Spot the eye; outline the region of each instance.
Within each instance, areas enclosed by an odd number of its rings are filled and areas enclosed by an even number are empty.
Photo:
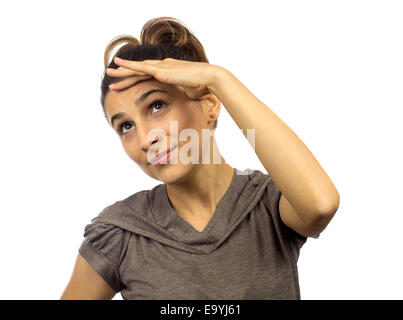
[[[123,123],[119,125],[119,132],[122,134],[124,134],[132,130],[124,131],[124,129],[129,129],[131,129],[129,128],[133,125],[129,122],[123,122]]]
[[[152,102],[151,103],[149,107],[149,109],[153,109],[156,106],[160,106],[164,105],[165,107],[166,103],[162,100],[158,99]],[[164,107],[158,107],[160,108],[156,108],[157,112],[152,112],[152,114],[156,113]]]
[[[153,108],[158,111],[154,112],[151,113],[153,114],[158,112],[166,106],[166,104],[163,100],[159,99],[157,99],[152,102],[151,102],[149,106],[149,110],[153,109]],[[132,130],[133,126],[134,127],[132,123],[130,122],[125,121],[119,125],[118,126],[119,133],[124,134]]]

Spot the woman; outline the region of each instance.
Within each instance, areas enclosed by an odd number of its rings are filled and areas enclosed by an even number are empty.
[[[209,64],[203,48],[197,38],[178,20],[168,16],[148,20],[141,32],[141,42],[130,36],[116,37],[108,46],[105,52],[106,73],[102,81],[102,94],[101,101],[106,119],[119,136],[127,155],[148,175],[162,182],[151,190],[142,190],[105,208],[85,229],[85,239],[80,247],[72,277],[61,299],[111,299],[117,292],[121,292],[123,299],[300,299],[297,266],[299,250],[308,237],[318,237],[331,220],[339,206],[339,195],[333,183],[304,144],[285,123],[247,89],[230,71],[220,66]],[[255,153],[268,173],[248,169],[243,171],[232,167],[224,161],[215,142],[214,135],[221,102],[240,129],[254,129]],[[119,49],[109,64],[109,54],[115,46],[123,42],[129,42]]]

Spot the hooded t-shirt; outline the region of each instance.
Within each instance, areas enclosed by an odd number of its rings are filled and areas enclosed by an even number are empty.
[[[279,202],[281,193],[269,174],[265,174],[258,170],[247,169],[243,171],[235,168],[230,185],[218,204],[212,217],[201,233],[176,213],[172,207],[167,194],[166,184],[160,184],[149,190],[140,191],[103,209],[85,228],[84,239],[79,249],[79,253],[108,284],[114,290],[121,293],[123,299],[176,300],[197,300],[296,299],[300,299],[297,265],[300,249],[307,239],[284,224],[279,216]]]

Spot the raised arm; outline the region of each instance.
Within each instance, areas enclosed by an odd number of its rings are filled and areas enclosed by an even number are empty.
[[[219,66],[212,76],[208,88],[223,104],[233,119],[246,137],[246,129],[255,129],[255,153],[282,193],[282,198],[280,202],[280,215],[284,223],[299,233],[311,236],[321,232],[330,221],[337,210],[339,205],[339,193],[329,177],[310,151],[293,131],[267,106],[249,91],[231,72]]]

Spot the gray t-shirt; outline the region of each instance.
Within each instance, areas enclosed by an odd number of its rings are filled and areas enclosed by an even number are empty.
[[[96,271],[116,292],[120,292],[123,299],[172,299],[176,300],[203,299],[241,300],[252,299],[300,299],[297,265],[300,249],[307,239],[282,223],[279,213],[279,202],[281,193],[269,174],[265,174],[258,170],[247,169],[243,171],[236,168],[230,186],[218,204],[215,213],[203,231],[199,232],[175,212],[170,203],[166,191],[166,184],[160,184],[149,190],[140,191],[107,207],[85,227],[84,239],[78,251]]]

